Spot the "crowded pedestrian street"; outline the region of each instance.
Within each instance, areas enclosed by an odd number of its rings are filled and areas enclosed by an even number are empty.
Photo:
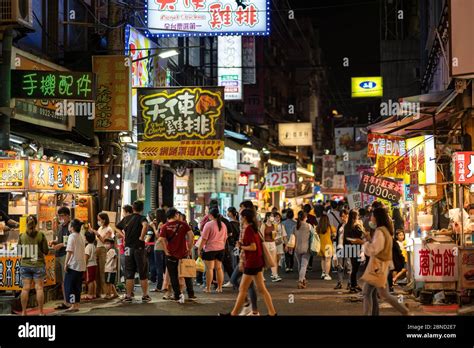
[[[473,344],[470,319],[474,311],[474,0],[0,0],[0,348],[20,345],[71,344],[81,346],[149,343],[174,346],[179,343],[283,345],[336,343],[348,346],[392,343],[396,345]],[[223,341],[216,339],[220,332],[229,336]]]

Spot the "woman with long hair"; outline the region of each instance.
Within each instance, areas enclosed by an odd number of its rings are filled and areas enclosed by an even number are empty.
[[[158,292],[163,291],[165,269],[166,269],[165,255],[162,243],[159,239],[160,232],[162,225],[166,223],[166,213],[164,209],[159,208],[155,210],[155,218],[151,226],[153,228],[155,236],[155,244],[154,253],[156,269],[157,277],[157,282],[156,289],[151,291]]]
[[[265,244],[270,253],[274,260],[278,259],[277,258],[277,250],[276,246],[275,239],[277,232],[277,227],[274,223],[274,218],[273,213],[267,212],[264,219],[263,223],[260,228],[260,233]],[[283,279],[278,275],[278,264],[275,265],[277,266],[271,267],[271,274],[272,272],[271,278],[272,282],[278,282]]]
[[[96,284],[97,284],[96,294],[98,298],[105,296],[106,289],[105,276],[105,269],[106,257],[107,251],[105,247],[105,240],[114,237],[114,233],[112,228],[110,225],[110,220],[108,214],[104,212],[102,212],[97,215],[97,222],[99,226],[98,230],[94,230],[89,226],[89,231],[95,233],[97,242],[96,248],[97,262]]]
[[[27,228],[26,233],[21,233],[19,237],[18,248],[20,251],[21,258],[20,265],[20,271],[23,285],[21,295],[22,315],[26,317],[29,294],[33,280],[34,283],[39,311],[39,315],[43,316],[44,293],[43,286],[46,275],[45,264],[45,255],[47,255],[49,251],[47,239],[43,233],[37,230],[37,220],[35,216],[29,215],[27,218]]]
[[[364,253],[370,257],[369,263],[362,279],[367,275],[368,279],[370,274],[373,274],[372,270],[376,269],[381,270],[379,277],[383,285],[379,285],[373,279],[369,281],[365,281],[363,292],[363,305],[364,315],[379,315],[379,306],[377,298],[374,293],[376,291],[380,297],[405,316],[410,313],[407,307],[399,303],[397,298],[389,294],[387,287],[387,279],[390,268],[393,268],[392,253],[392,247],[394,230],[392,221],[385,208],[381,207],[377,207],[373,211],[371,219],[372,223],[376,225],[375,231],[370,241],[365,242],[360,239],[354,239],[354,243],[363,245]]]
[[[205,292],[211,292],[211,287],[214,275],[214,270],[216,270],[217,286],[216,292],[221,293],[224,279],[224,273],[222,267],[222,262],[224,257],[227,235],[227,230],[226,225],[222,222],[220,213],[217,208],[212,208],[209,213],[209,221],[204,225],[204,229],[201,235],[202,239],[198,249],[198,255],[201,257],[205,264],[206,274],[206,285]]]
[[[229,313],[222,315],[228,315],[237,316],[246,300],[247,292],[252,282],[255,282],[258,290],[263,296],[269,315],[274,316],[276,315],[271,296],[266,287],[264,282],[263,273],[264,262],[261,237],[259,236],[258,227],[255,210],[251,209],[244,209],[241,213],[241,218],[244,228],[244,232],[242,242],[237,243],[237,246],[244,251],[244,256],[243,274],[239,289],[239,293],[233,310]]]
[[[312,232],[310,224],[307,223],[307,215],[302,209],[298,214],[296,226],[294,231],[295,241],[295,254],[297,262],[299,278],[298,279],[298,288],[303,289],[307,287],[306,273],[310,258],[311,255],[310,250],[310,237]]]
[[[395,231],[398,230],[404,230],[404,227],[405,223],[403,218],[399,207],[394,207],[392,211],[392,217]]]
[[[319,223],[317,227],[317,233],[319,234],[321,245],[319,254],[322,258],[321,263],[322,272],[321,279],[328,280],[332,280],[330,275],[331,267],[331,260],[334,252],[333,247],[332,240],[335,235],[336,231],[335,227],[331,225],[328,216],[324,213],[321,217]]]
[[[284,260],[285,251],[284,248],[287,243],[287,235],[285,227],[282,223],[282,215],[278,212],[273,213],[274,221],[276,228],[276,234],[275,238],[276,250],[277,257],[276,259],[277,267],[282,266],[283,270],[285,269]],[[283,260],[283,266],[281,264]]]
[[[362,290],[358,285],[357,276],[360,264],[359,258],[360,258],[359,246],[352,242],[353,239],[362,239],[364,233],[364,229],[359,219],[359,215],[357,210],[353,209],[349,212],[348,221],[344,228],[344,237],[346,245],[353,245],[356,247],[348,249],[354,255],[347,255],[350,259],[351,264],[350,287],[350,293],[355,293]]]

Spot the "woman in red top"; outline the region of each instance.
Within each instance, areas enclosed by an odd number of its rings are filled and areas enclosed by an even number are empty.
[[[265,285],[262,271],[264,266],[264,261],[262,247],[262,241],[258,232],[258,225],[255,211],[250,209],[244,209],[241,214],[241,220],[243,224],[244,230],[242,241],[237,243],[237,247],[244,251],[244,267],[242,279],[240,284],[239,293],[234,307],[232,312],[223,315],[227,315],[238,316],[246,298],[248,289],[253,281],[256,285],[259,292],[263,296],[269,315],[275,316],[276,312],[272,302],[272,298]]]

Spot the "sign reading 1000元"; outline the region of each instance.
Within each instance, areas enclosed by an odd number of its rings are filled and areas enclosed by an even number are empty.
[[[86,100],[94,100],[94,91],[95,83],[93,73],[89,72],[50,71],[22,70],[12,70],[11,94],[12,98],[33,99],[63,99]]]

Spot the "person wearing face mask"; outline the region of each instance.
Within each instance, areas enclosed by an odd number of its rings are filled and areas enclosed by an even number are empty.
[[[99,227],[97,231],[90,228],[90,232],[93,232],[96,236],[97,244],[96,248],[97,262],[97,272],[96,276],[97,288],[96,293],[97,297],[106,297],[106,292],[105,269],[107,251],[105,247],[105,243],[106,239],[109,239],[114,237],[113,229],[110,226],[110,220],[108,214],[104,212],[102,212],[97,215]]]
[[[64,269],[65,274],[64,285],[66,297],[66,300],[70,307],[66,312],[78,312],[81,298],[82,282],[83,272],[86,272],[85,251],[85,244],[80,232],[82,222],[74,218],[69,225],[70,236],[69,236],[66,249],[67,252]]]
[[[277,251],[276,246],[275,239],[277,232],[276,227],[274,223],[275,219],[271,212],[267,212],[264,219],[263,223],[260,228],[260,234],[267,248],[272,256],[274,260],[277,260]],[[278,275],[278,265],[275,266],[271,268],[271,276],[272,282],[278,282],[283,279]]]
[[[58,208],[59,225],[54,238],[49,244],[55,251],[55,273],[56,285],[61,286],[63,298],[63,302],[59,305],[54,308],[56,309],[68,309],[69,307],[65,301],[66,299],[64,287],[64,270],[66,255],[66,247],[70,233],[69,230],[70,219],[71,213],[69,208],[65,207]]]

